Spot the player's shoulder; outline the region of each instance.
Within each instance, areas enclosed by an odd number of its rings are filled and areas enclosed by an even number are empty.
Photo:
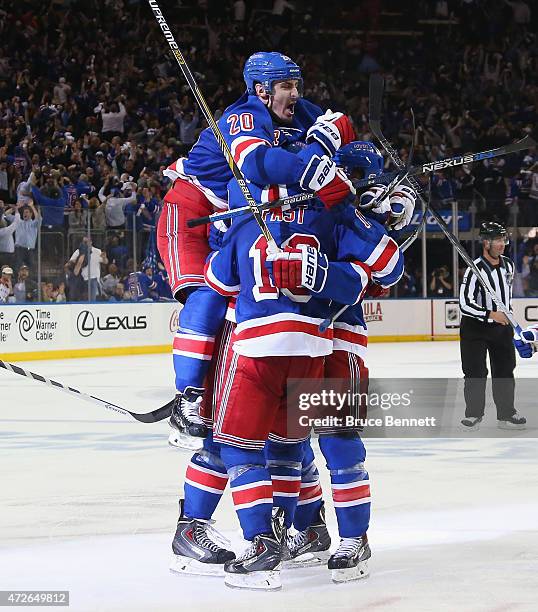
[[[231,122],[231,118],[235,116],[239,117],[243,114],[249,113],[258,125],[267,125],[272,128],[272,119],[265,105],[255,95],[249,95],[245,93],[238,100],[228,107],[224,111],[220,121],[225,124],[229,124]],[[244,127],[243,125],[239,124],[239,128]]]

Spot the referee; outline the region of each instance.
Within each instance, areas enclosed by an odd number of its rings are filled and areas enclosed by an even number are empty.
[[[493,397],[497,411],[498,427],[502,429],[525,429],[526,419],[518,414],[514,407],[514,396],[515,384],[513,372],[515,365],[515,353],[513,341],[513,331],[505,314],[498,310],[490,296],[478,282],[473,272],[468,268],[465,273],[460,290],[459,302],[462,315],[460,330],[460,346],[462,365],[464,375],[465,417],[461,422],[464,427],[473,430],[478,429],[484,415],[486,381],[488,373],[486,359],[488,352],[491,368]],[[511,260],[503,255],[508,240],[506,228],[494,221],[481,224],[480,237],[482,244],[482,256],[476,259],[475,263],[485,281],[510,312],[512,311],[511,299],[514,264]]]

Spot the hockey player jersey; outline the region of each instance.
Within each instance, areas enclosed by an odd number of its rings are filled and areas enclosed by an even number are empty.
[[[295,106],[295,114],[291,125],[280,125],[274,121],[266,106],[256,96],[245,94],[225,110],[218,122],[219,127],[237,165],[246,179],[258,184],[277,183],[297,183],[304,172],[308,162],[313,155],[324,155],[324,150],[317,142],[307,146],[297,155],[285,151],[282,147],[297,140],[304,140],[307,131],[322,112],[320,108],[306,100],[300,99]],[[189,153],[188,158],[180,158],[163,173],[173,180],[181,178],[195,184],[217,209],[228,209],[227,186],[233,175],[214,135],[211,129],[207,128],[201,134],[198,140]],[[245,205],[242,195],[235,206]]]
[[[233,339],[235,352],[252,357],[284,355],[300,355],[317,356],[330,354],[333,349],[333,330],[320,331],[319,326],[328,313],[331,299],[351,305],[360,301],[372,274],[389,279],[401,275],[404,262],[394,241],[361,240],[359,233],[342,223],[337,223],[338,217],[318,205],[285,211],[278,209],[266,214],[266,222],[277,243],[282,247],[308,244],[326,254],[330,262],[327,279],[322,290],[314,294],[302,288],[292,292],[274,287],[265,264],[267,245],[255,221],[251,218],[233,224],[226,234],[222,249],[211,256],[206,267],[206,283],[222,295],[237,296],[235,315],[237,324]],[[371,265],[363,264],[368,259]]]

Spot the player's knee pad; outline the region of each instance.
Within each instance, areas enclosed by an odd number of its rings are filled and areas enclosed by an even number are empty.
[[[265,458],[263,450],[257,450],[245,449],[225,444],[221,444],[221,459],[226,467],[230,480],[235,480],[250,470],[265,469]]]
[[[319,444],[328,468],[331,475],[348,473],[350,471],[364,471],[364,462],[366,457],[366,453],[364,445],[358,433],[348,433],[350,434],[322,435],[319,436]]]
[[[208,287],[198,287],[188,295],[183,308],[180,313],[180,321],[179,319],[180,330],[185,333],[200,334],[208,336],[215,336],[220,329],[224,320],[227,306],[227,299],[214,291]]]
[[[278,466],[287,467],[298,470],[301,470],[301,462],[303,454],[303,450],[302,443],[292,444],[284,444],[271,441],[268,441],[265,446],[266,465],[269,467],[274,467]]]

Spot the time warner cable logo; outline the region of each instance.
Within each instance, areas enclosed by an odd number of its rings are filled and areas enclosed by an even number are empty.
[[[19,333],[21,337],[25,342],[29,340],[27,336],[34,326],[35,322],[35,319],[31,312],[27,310],[22,310],[18,315],[16,319],[16,325],[17,323]]]

